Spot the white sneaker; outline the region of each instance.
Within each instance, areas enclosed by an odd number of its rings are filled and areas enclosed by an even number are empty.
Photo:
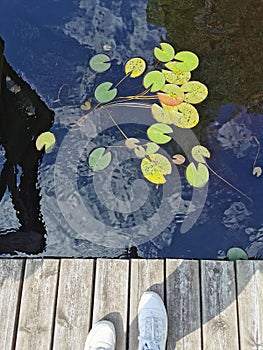
[[[138,350],[165,350],[167,335],[168,322],[166,310],[163,302],[161,298],[157,293],[149,291],[150,292],[144,292],[142,296],[139,304],[138,313],[139,335],[139,345]]]
[[[113,350],[115,349],[116,337],[115,329],[113,323],[109,321],[103,320],[94,324],[94,325],[90,331],[86,339],[85,346],[84,350]]]

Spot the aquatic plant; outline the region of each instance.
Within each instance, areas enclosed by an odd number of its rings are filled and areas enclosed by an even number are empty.
[[[168,43],[161,43],[159,47],[154,47],[155,66],[151,69],[147,69],[146,61],[140,57],[135,57],[128,60],[125,65],[123,78],[115,85],[111,81],[102,82],[95,88],[94,97],[97,102],[93,104],[94,98],[90,98],[79,107],[84,111],[89,111],[79,120],[79,125],[97,109],[104,108],[108,116],[125,139],[124,146],[132,150],[137,158],[141,158],[141,170],[144,177],[149,181],[157,185],[166,183],[166,177],[172,173],[172,164],[184,167],[186,179],[191,186],[198,188],[205,186],[209,180],[210,172],[218,177],[227,184],[251,201],[249,197],[215,172],[207,163],[210,153],[207,148],[198,144],[191,149],[192,160],[186,166],[184,154],[175,154],[168,158],[158,152],[161,145],[166,144],[172,140],[173,128],[188,129],[194,128],[199,123],[199,113],[195,106],[205,100],[208,94],[208,89],[204,84],[198,81],[191,81],[191,72],[199,66],[199,58],[195,53],[188,51],[183,51],[175,53],[175,49]],[[155,121],[147,128],[147,135],[149,142],[142,144],[138,139],[127,136],[114,119],[107,107],[119,104],[134,102],[134,100],[153,102],[150,106],[152,116]],[[109,166],[113,158],[111,151],[102,146],[93,150],[88,157],[89,167],[94,171],[102,171]],[[135,79],[139,77],[142,79],[142,85],[146,89],[137,95],[127,96],[119,96],[119,85],[127,78]],[[112,62],[107,54],[97,54],[90,59],[89,64],[95,75],[110,70]],[[45,132],[36,139],[36,146],[38,150],[44,148],[47,153],[55,146],[55,136],[50,132]],[[253,175],[261,176],[261,169],[255,166],[256,159],[253,166]],[[149,108],[149,104],[141,103],[136,106]]]
[[[151,107],[152,115],[156,122],[148,127],[147,136],[150,142],[142,145],[138,139],[128,137],[122,132],[125,139],[125,146],[133,150],[136,156],[141,159],[141,172],[147,180],[157,185],[166,183],[166,176],[172,173],[172,163],[178,166],[184,164],[185,160],[184,155],[175,155],[169,159],[163,155],[158,153],[159,147],[171,141],[173,130],[172,125],[182,129],[191,129],[199,123],[199,115],[197,110],[193,105],[200,103],[208,96],[208,88],[199,81],[190,81],[192,71],[198,67],[199,60],[196,54],[188,51],[175,53],[175,49],[168,43],[161,43],[160,47],[155,47],[154,52],[156,63],[154,69],[146,71],[147,65],[144,59],[140,57],[134,57],[127,61],[124,68],[125,76],[115,85],[109,81],[100,84],[95,88],[94,96],[98,103],[91,110],[106,107],[112,104],[135,100],[154,101]],[[209,152],[204,146],[196,145],[192,151],[194,161],[187,165],[185,174],[188,181],[193,187],[202,187],[209,181],[209,174],[205,158],[211,157]],[[132,96],[118,97],[118,86],[128,77],[133,79],[142,76],[142,84],[145,89],[142,93]],[[89,166],[95,171],[106,169],[112,159],[110,151],[104,154],[105,148],[101,148],[92,151],[89,157]],[[89,62],[91,69],[97,73],[106,71],[110,68],[111,62],[110,58],[104,54],[96,54]],[[91,106],[90,101],[86,101],[80,108],[87,111]]]

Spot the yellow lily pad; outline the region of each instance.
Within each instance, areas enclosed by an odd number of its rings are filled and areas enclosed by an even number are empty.
[[[191,79],[191,73],[189,72],[183,72],[179,71],[176,67],[177,62],[172,61],[165,64],[165,66],[169,69],[171,69],[169,71],[163,69],[162,72],[164,75],[167,82],[172,84],[181,85],[185,83]]]
[[[179,112],[178,113],[174,113],[171,115],[171,119],[174,125],[175,125],[180,128],[184,128],[187,129],[192,128],[198,124],[199,120],[199,115],[196,109],[191,105],[187,103],[184,102],[177,106]]]
[[[143,74],[146,68],[146,64],[144,60],[141,58],[137,57],[129,60],[125,65],[125,73],[128,74],[130,73],[130,77],[133,78],[139,77],[139,76]]]
[[[202,102],[206,98],[208,94],[208,90],[206,86],[200,82],[196,81],[190,81],[192,82],[187,82],[181,86],[182,92],[183,90],[186,94],[185,93],[184,101],[189,103],[196,104]]]
[[[144,176],[147,180],[155,184],[164,184],[166,181],[165,175],[171,174],[172,170],[172,167],[169,161],[165,156],[158,154],[154,154],[147,156],[151,159],[145,158],[144,157],[141,163],[141,169]]]

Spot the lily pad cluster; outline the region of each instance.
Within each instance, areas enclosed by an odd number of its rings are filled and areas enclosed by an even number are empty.
[[[152,105],[151,109],[152,115],[156,122],[148,128],[147,135],[150,141],[142,145],[138,139],[126,137],[125,146],[133,151],[136,157],[141,158],[141,170],[145,178],[155,184],[165,184],[166,176],[172,174],[172,164],[181,165],[185,163],[184,155],[176,154],[169,159],[163,155],[158,153],[160,146],[172,141],[173,127],[185,129],[193,128],[199,121],[199,115],[195,105],[203,101],[208,96],[208,89],[204,84],[198,81],[190,81],[192,71],[198,67],[199,61],[198,57],[195,53],[188,51],[183,51],[176,53],[174,48],[169,43],[161,43],[159,47],[155,47],[154,55],[157,62],[153,69],[147,69],[147,65],[144,59],[140,57],[131,58],[126,63],[124,69],[125,74],[119,83],[115,85],[109,81],[99,84],[96,88],[94,94],[99,105],[108,104],[118,96],[118,88],[121,82],[128,77],[133,78],[142,77],[142,85],[146,90],[139,95],[126,98],[130,99],[146,99],[157,100]],[[198,145],[192,149],[192,161],[186,167],[186,178],[193,187],[203,187],[209,180],[209,171],[205,159],[210,157],[210,153],[205,147]],[[92,151],[89,157],[89,165],[93,171],[103,170],[109,165],[112,158],[110,151],[106,152],[106,148],[102,147]],[[97,54],[90,61],[90,68],[98,74],[107,70],[111,67],[111,58],[104,54]],[[87,110],[85,102],[80,108]]]

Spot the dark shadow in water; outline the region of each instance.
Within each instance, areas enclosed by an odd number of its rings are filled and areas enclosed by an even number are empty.
[[[4,253],[15,254],[15,251],[19,251],[29,254],[36,254],[42,252],[45,247],[45,237],[46,231],[42,218],[40,208],[40,190],[37,186],[38,168],[44,153],[36,150],[35,143],[37,136],[43,132],[49,130],[53,123],[54,114],[24,80],[19,77],[3,57],[3,61],[1,81],[0,110],[0,145],[2,145],[5,155],[5,161],[1,170],[0,179],[0,201],[2,200],[5,193],[8,189],[15,212],[20,225],[19,230],[12,230],[4,234],[0,235],[0,253]],[[1,41],[1,47],[3,47],[3,41]]]

